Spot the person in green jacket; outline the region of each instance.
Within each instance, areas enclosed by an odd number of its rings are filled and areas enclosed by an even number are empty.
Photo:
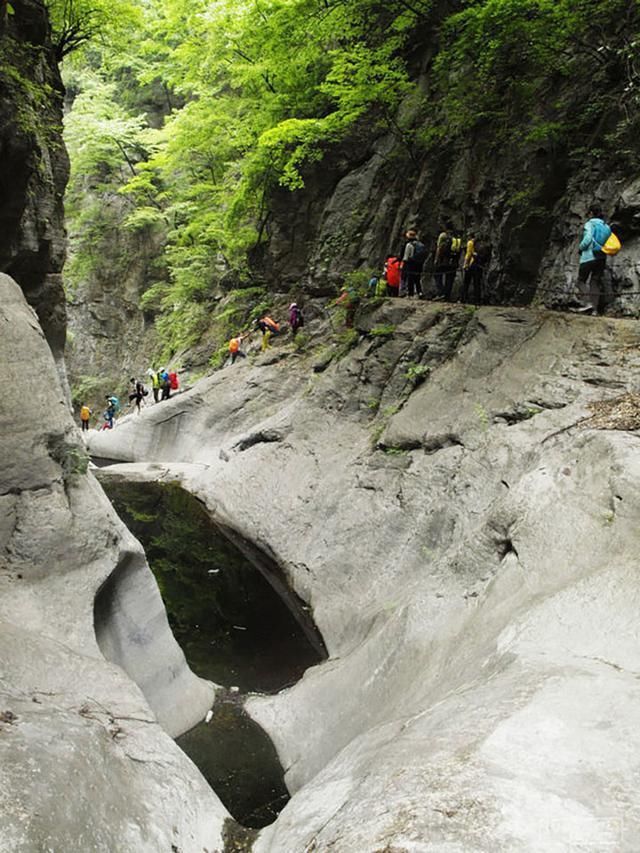
[[[152,385],[152,389],[154,400],[157,404],[160,390],[160,381],[158,371],[150,368],[147,372],[151,380]]]

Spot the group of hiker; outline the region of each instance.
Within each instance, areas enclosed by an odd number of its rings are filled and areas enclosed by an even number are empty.
[[[471,231],[466,236],[449,221],[445,221],[439,230],[438,236],[431,251],[423,243],[415,229],[406,230],[400,253],[386,256],[382,275],[371,277],[367,288],[369,296],[411,297],[424,298],[422,283],[425,265],[431,261],[435,293],[434,300],[468,302],[470,297],[477,306],[483,301],[483,278],[491,259],[492,249],[490,242]],[[601,296],[602,280],[608,256],[616,255],[622,245],[605,220],[601,208],[595,204],[590,207],[579,244],[580,259],[575,294],[568,310],[586,314],[598,314]],[[231,365],[239,358],[246,358],[241,345],[255,330],[262,333],[261,351],[268,349],[272,338],[282,334],[283,328],[269,313],[256,319],[252,331],[238,334],[229,341],[228,348]],[[168,399],[179,386],[177,372],[161,368],[157,370],[151,368],[147,371],[155,403]],[[345,308],[345,327],[351,328],[361,295],[352,284],[344,286],[334,304]],[[112,429],[121,405],[117,397],[109,394],[104,412],[102,429]],[[142,381],[132,377],[129,402],[139,413],[148,391]],[[295,301],[289,305],[289,328],[294,337],[304,325],[303,308]],[[82,431],[88,430],[92,410],[84,404],[80,411]],[[458,272],[462,273],[458,293],[454,293]]]
[[[424,298],[423,286],[425,266],[431,266],[435,292],[432,300],[471,302],[479,306],[484,300],[483,288],[485,274],[492,258],[492,247],[489,241],[472,230],[466,235],[446,219],[440,228],[435,244],[430,251],[421,240],[416,229],[406,230],[403,244],[398,254],[386,256],[382,277],[374,276],[369,281],[369,295]],[[568,310],[589,314],[598,314],[602,283],[607,257],[615,254],[621,249],[621,243],[605,220],[601,208],[594,203],[589,209],[579,245],[580,258],[576,289]],[[352,324],[353,312],[351,303],[358,300],[347,294],[338,300],[348,308],[347,326]],[[461,271],[459,289],[455,292],[456,278]]]
[[[431,250],[420,240],[418,232],[412,228],[405,232],[403,244],[398,254],[388,255],[385,261],[382,277],[373,276],[369,283],[369,291],[382,296],[424,298],[422,283],[425,266],[429,263],[432,267],[435,292],[434,300],[451,301],[458,272],[462,272],[459,291],[457,297],[459,302],[468,302],[471,289],[473,302],[481,304],[484,273],[491,259],[491,244],[472,232],[466,236],[449,221],[445,221],[439,229],[437,238]]]
[[[253,332],[258,331],[262,332],[261,350],[265,351],[269,346],[272,338],[281,334],[283,330],[280,323],[267,314],[255,320],[253,329],[246,333],[240,333],[229,340],[228,347],[231,365],[239,358],[245,358],[247,354],[242,351],[241,346],[244,340],[249,338]],[[304,325],[304,316],[302,307],[293,301],[289,306],[289,327],[294,337]]]
[[[172,391],[179,390],[179,380],[176,372],[163,367],[158,370],[151,368],[147,372],[151,385],[153,397],[156,403],[170,398]],[[120,399],[115,395],[106,395],[106,406],[102,415],[101,430],[113,429],[116,417],[121,411]],[[143,381],[132,376],[130,380],[131,389],[128,398],[130,406],[134,407],[137,413],[141,412],[141,407],[149,393]],[[93,412],[88,405],[83,404],[80,409],[81,431],[88,431],[90,427],[90,420]]]

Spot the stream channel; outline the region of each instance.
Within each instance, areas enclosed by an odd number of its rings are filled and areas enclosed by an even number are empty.
[[[123,521],[142,544],[161,591],[172,629],[193,672],[226,688],[217,693],[211,722],[203,723],[176,739],[178,744],[195,763],[237,822],[248,828],[261,828],[273,822],[289,798],[280,761],[269,737],[243,710],[243,695],[248,692],[273,693],[295,683],[309,667],[327,658],[324,643],[305,605],[289,587],[281,570],[268,556],[233,532],[214,524],[202,502],[175,484],[111,481],[103,477],[102,485]]]

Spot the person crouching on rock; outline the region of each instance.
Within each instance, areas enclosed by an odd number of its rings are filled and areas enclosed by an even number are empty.
[[[271,337],[280,333],[280,327],[278,323],[269,316],[265,316],[255,321],[255,329],[260,329],[262,333],[262,344],[261,348],[264,352],[269,346]]]
[[[230,354],[231,360],[231,364],[234,364],[238,357],[246,358],[246,354],[240,349],[242,343],[243,337],[241,334],[229,340],[228,349]]]

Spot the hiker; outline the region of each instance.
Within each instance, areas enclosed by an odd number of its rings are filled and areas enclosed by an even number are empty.
[[[163,401],[170,398],[171,386],[169,374],[165,367],[161,367],[159,371],[159,383],[161,391],[161,401]]]
[[[462,244],[461,238],[457,238],[457,256],[454,251],[454,240],[453,227],[450,221],[446,221],[441,227],[436,244],[434,262],[434,278],[436,289],[436,300],[450,301]]]
[[[360,301],[360,298],[354,285],[343,285],[341,295],[336,299],[335,304],[342,306],[345,310],[345,327],[349,329],[353,328],[355,313]]]
[[[569,309],[579,313],[597,315],[601,294],[601,285],[606,263],[606,255],[603,248],[612,233],[611,228],[604,220],[601,208],[596,205],[591,205],[588,214],[588,219],[584,226],[582,238],[579,245],[580,256],[577,287],[575,296],[578,306]]]
[[[402,260],[398,256],[390,255],[385,259],[383,278],[386,284],[386,295],[392,297],[398,297],[399,295],[402,270]]]
[[[119,411],[119,399],[112,395],[106,397],[107,403],[107,408],[103,414],[104,423],[101,430],[109,429],[113,429],[116,412]]]
[[[463,279],[459,302],[469,302],[469,289],[473,288],[473,304],[478,305],[482,304],[483,298],[482,292],[484,275],[490,261],[492,250],[489,243],[481,239],[477,240],[474,236],[470,236],[467,243],[463,267]]]
[[[114,395],[107,395],[106,398],[107,404],[107,408],[113,409],[114,416],[120,412],[120,403],[118,397]]]
[[[278,335],[280,331],[280,327],[278,323],[269,316],[267,315],[255,321],[255,329],[260,329],[262,333],[262,343],[261,348],[264,352],[270,345],[270,340],[273,335]]]
[[[152,386],[152,391],[155,404],[159,401],[160,383],[158,371],[151,368],[147,371],[147,374],[150,378]]]
[[[372,275],[369,280],[367,286],[367,296],[371,297],[375,297],[377,293],[379,281],[379,276],[375,275]]]
[[[417,298],[422,299],[423,295],[421,287],[421,276],[426,257],[426,248],[422,242],[418,239],[418,234],[415,230],[411,229],[406,232],[406,241],[402,259],[402,265],[403,281],[402,288],[403,294],[411,297],[415,294]]]
[[[452,277],[452,287],[451,292],[453,295],[453,289],[455,285],[455,281],[460,265],[460,261],[463,250],[463,235],[461,230],[455,227],[453,231],[450,254],[451,258],[450,270]]]
[[[289,305],[289,323],[294,338],[298,330],[304,326],[304,316],[301,308],[295,301]]]
[[[144,398],[148,393],[142,382],[132,377],[130,381],[134,385],[134,390],[129,395],[129,400],[130,404],[135,402],[137,413],[140,414],[140,405]]]
[[[234,364],[238,357],[246,358],[246,354],[240,349],[241,344],[244,336],[240,335],[229,340],[228,348],[231,358],[231,364]]]
[[[83,432],[89,430],[89,425],[90,417],[93,411],[85,404],[81,406],[80,412],[81,428]]]

